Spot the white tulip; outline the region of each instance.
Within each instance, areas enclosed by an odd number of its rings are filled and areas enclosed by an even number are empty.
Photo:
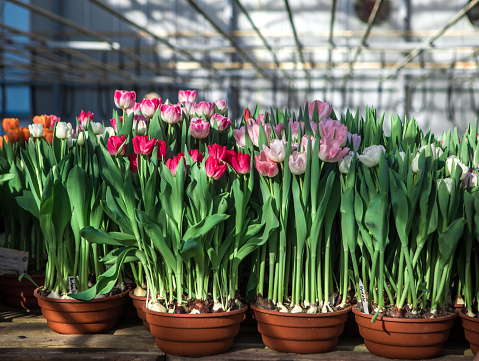
[[[104,133],[104,128],[102,124],[98,122],[92,122],[89,124],[91,124],[93,131],[95,135],[103,135]]]
[[[104,130],[104,135],[108,134],[111,138],[111,136],[115,136],[116,134],[116,133],[113,127],[105,127]]]
[[[288,162],[291,173],[297,175],[303,174],[305,172],[307,163],[307,155],[305,152],[301,152],[293,151],[290,156]]]
[[[27,127],[29,127],[30,134],[35,138],[38,138],[43,137],[43,124],[31,124]]]
[[[80,131],[77,138],[77,143],[79,146],[83,146],[85,142],[85,139],[88,139],[88,133],[84,131]]]
[[[72,126],[70,123],[64,122],[58,122],[56,126],[55,134],[57,138],[62,139],[67,139],[71,137],[72,133]]]
[[[453,182],[452,178],[447,178],[443,179],[438,179],[437,182],[437,188],[439,191],[439,188],[442,182],[447,186],[448,193],[451,194],[451,190],[452,188]]]
[[[430,144],[431,149],[432,153],[433,161],[438,158],[443,154],[443,150],[439,147],[437,147],[433,144]],[[428,145],[424,145],[426,146],[423,146],[418,149],[418,153],[420,153],[428,147]]]
[[[420,153],[417,153],[413,160],[411,164],[412,171],[413,173],[417,173],[418,171],[418,164]]]
[[[461,175],[460,180],[464,180],[464,179],[467,175],[469,171],[469,168],[458,159],[455,155],[450,155],[446,160],[445,166],[449,173],[450,174],[452,173],[453,167],[454,166],[455,168],[458,164],[460,166],[462,170],[462,174]]]
[[[339,171],[344,174],[347,174],[349,171],[350,165],[354,155],[354,151],[350,151],[346,156],[338,161],[338,163]]]
[[[148,129],[146,121],[142,120],[139,120],[137,124],[136,135],[141,136],[143,136],[147,134],[147,131]]]
[[[404,161],[405,156],[405,152],[401,151],[399,151],[398,154],[400,158]]]
[[[364,149],[363,154],[359,155],[358,158],[363,164],[370,168],[375,166],[379,164],[381,153],[385,153],[386,149],[381,145],[372,145]]]

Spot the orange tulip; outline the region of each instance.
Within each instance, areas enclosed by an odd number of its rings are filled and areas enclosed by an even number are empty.
[[[0,136],[0,148],[3,148],[4,137],[5,138],[5,142],[8,142],[8,137],[6,136]]]
[[[26,142],[28,142],[30,138],[30,132],[28,127],[22,128],[24,127],[20,127],[20,130],[22,135],[22,139]]]
[[[5,131],[6,132],[8,133],[9,130],[14,129],[18,129],[19,127],[19,120],[16,118],[4,118],[2,124]]]
[[[51,144],[52,144],[53,140],[53,136],[54,134],[53,130],[49,130],[48,128],[44,128],[43,136],[48,143]]]
[[[51,117],[46,115],[42,115],[40,116],[35,116],[33,119],[33,123],[42,124],[43,124],[43,127],[49,129],[51,122]]]
[[[13,143],[19,142],[19,141],[23,140],[23,133],[20,129],[16,128],[18,129],[9,129],[7,132],[8,139]]]

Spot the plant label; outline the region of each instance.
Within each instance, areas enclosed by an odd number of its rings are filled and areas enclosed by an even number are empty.
[[[69,276],[68,279],[68,283],[70,291],[70,293],[77,293],[77,289],[75,281],[75,277],[73,276]]]
[[[28,265],[29,253],[12,249],[4,248],[0,247],[0,274],[18,274],[20,275],[27,272]]]
[[[369,311],[366,296],[364,286],[361,279],[359,279],[359,286],[361,298],[364,313],[369,314]]]

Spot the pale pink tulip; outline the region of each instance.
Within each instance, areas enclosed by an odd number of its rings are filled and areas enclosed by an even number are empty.
[[[301,127],[301,131],[304,136],[305,128],[305,123],[303,122],[298,121],[294,121],[291,119],[290,118],[288,125],[290,129],[293,141],[294,140],[298,140],[299,130],[300,125]]]
[[[225,115],[225,114],[227,110],[227,102],[224,100],[217,100],[216,99],[215,104],[219,111],[221,115]]]
[[[332,109],[331,105],[327,102],[322,102],[318,100],[316,100],[311,103],[308,104],[308,110],[310,119],[312,119],[314,112],[315,104],[317,104],[318,118],[319,122],[320,121],[329,117],[332,111]]]
[[[244,149],[245,147],[246,126],[243,126],[238,129],[234,129],[233,134],[236,141],[238,147]]]
[[[179,102],[184,102],[188,101],[192,103],[195,103],[197,99],[197,92],[196,90],[190,91],[192,90],[179,90],[178,96]]]
[[[161,114],[162,120],[169,124],[174,124],[179,122],[182,118],[182,113],[181,108],[179,105],[167,104],[163,104],[161,107]]]
[[[310,127],[314,135],[316,135],[317,127],[317,123],[316,123],[312,121],[310,121]]]
[[[116,90],[115,89],[114,96],[114,101],[117,108],[120,108],[125,110],[130,108],[134,106],[136,99],[136,94],[134,91]]]
[[[210,118],[214,113],[215,109],[215,103],[203,101],[198,103],[194,104],[194,111],[198,116],[202,116],[203,115],[203,113],[206,118]]]
[[[192,103],[188,101],[187,101],[177,104],[180,105],[182,111],[186,116],[190,115],[190,112],[192,108]]]
[[[145,117],[152,118],[156,111],[161,105],[162,103],[162,99],[160,98],[154,98],[150,99],[143,99],[140,105],[140,110],[141,112]]]
[[[231,121],[229,118],[225,117],[220,114],[215,114],[217,113],[213,114],[210,120],[211,126],[214,126],[215,119],[216,120],[218,128],[219,133],[222,133],[226,131],[229,127],[231,123]]]
[[[252,124],[247,126],[248,133],[251,140],[254,146],[255,145],[257,148],[259,145],[259,125],[257,124]]]
[[[291,173],[297,175],[303,174],[305,172],[307,163],[307,155],[305,152],[301,152],[293,151],[290,156],[289,158],[289,162],[288,162]]]
[[[308,144],[310,144],[310,152],[312,152],[314,148],[316,139],[312,136],[304,135],[301,139],[300,147],[300,151],[306,153],[308,149]]]
[[[203,139],[207,137],[209,133],[210,129],[210,123],[206,121],[201,118],[192,118],[190,122],[190,133],[194,138],[199,139]]]
[[[285,140],[273,139],[270,143],[268,148],[266,145],[263,145],[263,150],[267,157],[273,161],[277,163],[281,163],[284,161],[286,150],[287,144]]]
[[[133,106],[131,108],[127,109],[126,110],[126,114],[128,115],[132,114],[130,113],[136,114],[140,113],[140,103],[135,102]]]
[[[283,127],[283,123],[280,123],[275,126],[271,125],[271,126],[275,132],[277,137],[280,139],[281,139],[281,134]]]
[[[270,177],[271,178],[278,174],[279,171],[278,164],[267,157],[264,151],[260,151],[260,155],[259,156],[255,156],[255,164],[258,171],[261,175]]]
[[[339,120],[325,119],[319,122],[319,131],[322,138],[327,137],[331,139],[339,140],[340,147],[342,147],[346,144],[347,138],[348,129],[346,125],[342,124]]]
[[[324,162],[337,162],[349,153],[349,148],[345,147],[346,148],[341,148],[339,141],[340,140],[334,139],[327,137],[323,137],[320,142],[320,148],[318,156]]]

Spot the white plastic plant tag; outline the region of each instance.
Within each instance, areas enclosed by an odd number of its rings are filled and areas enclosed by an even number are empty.
[[[361,299],[363,306],[364,313],[369,314],[369,311],[366,296],[364,286],[361,279],[359,279],[359,287],[360,291]]]
[[[4,248],[0,248],[0,274],[18,274],[20,275],[27,272],[28,264],[29,253],[12,249]]]
[[[75,277],[73,276],[69,276],[68,279],[68,283],[70,291],[70,293],[77,293],[77,289],[75,281]]]

